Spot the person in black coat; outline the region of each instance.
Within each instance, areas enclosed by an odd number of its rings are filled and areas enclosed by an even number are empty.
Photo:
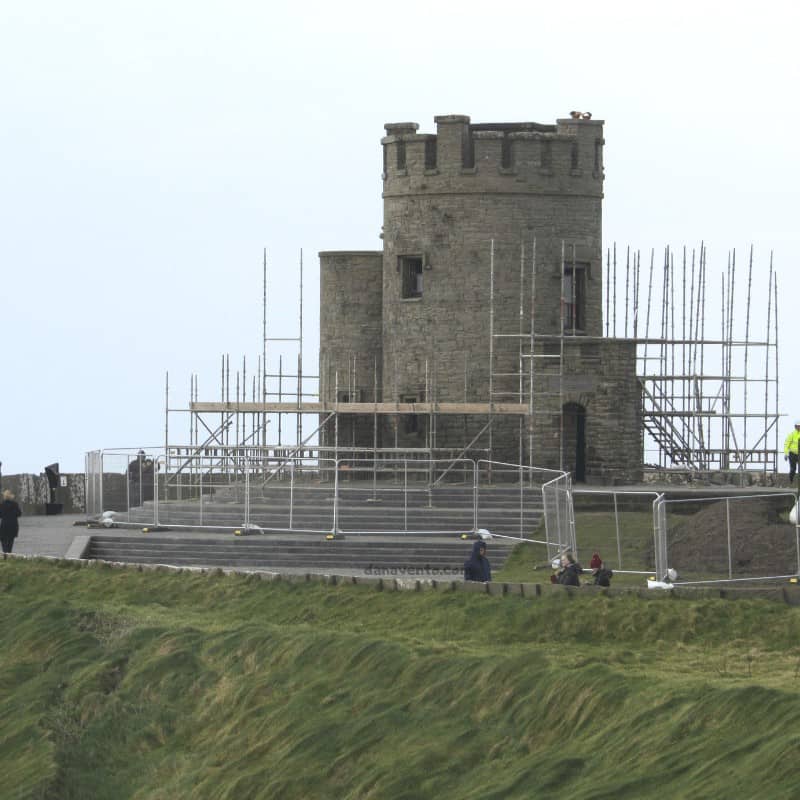
[[[18,536],[19,526],[18,519],[22,513],[20,507],[14,500],[14,494],[8,490],[4,490],[2,494],[3,500],[0,504],[0,542],[2,549],[4,555],[12,552],[14,540]]]
[[[583,571],[580,565],[577,561],[572,553],[568,552],[562,557],[562,568],[558,577],[558,583],[570,586],[580,586],[579,576]]]
[[[486,544],[483,540],[474,542],[470,558],[464,562],[464,580],[468,581],[487,582],[491,581],[491,571],[490,564],[486,556]]]
[[[600,557],[599,553],[595,552],[592,557],[590,567],[592,573],[594,577],[594,585],[605,587],[610,587],[610,581],[613,576],[613,570],[607,567]]]

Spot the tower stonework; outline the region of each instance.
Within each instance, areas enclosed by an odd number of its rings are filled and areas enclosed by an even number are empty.
[[[343,383],[359,401],[530,404],[532,415],[492,417],[491,430],[478,435],[487,425],[489,415],[420,417],[383,416],[377,438],[372,419],[351,417],[344,445],[412,447],[459,451],[477,436],[472,452],[489,451],[493,460],[572,470],[579,480],[611,482],[636,479],[641,472],[641,393],[635,372],[635,344],[602,339],[602,270],[603,122],[584,118],[559,119],[554,126],[529,122],[473,124],[467,115],[436,116],[436,134],[420,134],[416,123],[387,123],[383,144],[383,251],[367,253],[321,253],[321,400],[337,400],[332,375],[338,375],[338,399],[341,403]],[[322,442],[332,443],[327,429]]]

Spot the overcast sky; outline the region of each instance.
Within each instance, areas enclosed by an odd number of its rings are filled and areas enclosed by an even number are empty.
[[[422,132],[435,132],[435,114],[468,114],[475,122],[528,121],[551,123],[578,108],[606,121],[604,241],[648,249],[707,243],[713,269],[723,269],[729,250],[755,247],[757,287],[766,285],[770,250],[774,250],[781,298],[781,411],[794,416],[800,380],[794,374],[800,211],[797,6],[789,3],[673,2],[666,8],[643,2],[473,2],[333,3],[197,2],[8,0],[0,4],[0,327],[2,344],[0,457],[3,473],[37,472],[54,460],[66,471],[82,471],[85,450],[159,444],[164,440],[164,375],[169,369],[174,406],[189,402],[189,374],[198,373],[200,399],[218,400],[220,353],[230,353],[233,367],[246,355],[250,372],[261,349],[262,250],[268,248],[270,336],[297,335],[297,262],[304,249],[306,364],[316,364],[319,250],[380,248],[381,138],[385,121],[418,121]],[[188,421],[174,419],[170,440],[187,439]]]

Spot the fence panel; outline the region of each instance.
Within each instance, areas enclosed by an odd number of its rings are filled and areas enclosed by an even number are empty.
[[[789,521],[789,513],[796,499],[792,492],[755,495],[738,495],[663,500],[667,566],[677,570],[680,581],[701,582],[756,580],[797,575],[800,570],[800,540],[797,526]]]
[[[657,492],[647,492],[588,489],[573,489],[574,516],[575,520],[576,552],[583,566],[587,568],[593,554],[598,553],[606,566],[618,572],[637,572],[654,574],[656,562],[656,532],[654,518],[653,503],[659,496]]]
[[[539,557],[545,562],[562,550],[570,549],[574,542],[572,525],[571,482],[568,474],[553,470],[482,460],[477,463],[476,528],[489,530],[492,534],[529,541],[533,547],[540,549]]]
[[[468,459],[425,459],[385,458],[381,460],[351,458],[339,462],[337,524],[340,531],[348,532],[462,533],[472,531],[474,526],[474,462]]]
[[[100,450],[91,451],[86,453],[85,468],[86,477],[85,484],[85,500],[87,517],[96,517],[101,515],[103,511],[102,484],[102,454]]]

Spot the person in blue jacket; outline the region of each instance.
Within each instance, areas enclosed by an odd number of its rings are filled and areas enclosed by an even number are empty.
[[[464,562],[464,580],[468,581],[487,582],[491,581],[491,569],[489,561],[486,557],[486,544],[483,540],[474,542],[470,558]]]

